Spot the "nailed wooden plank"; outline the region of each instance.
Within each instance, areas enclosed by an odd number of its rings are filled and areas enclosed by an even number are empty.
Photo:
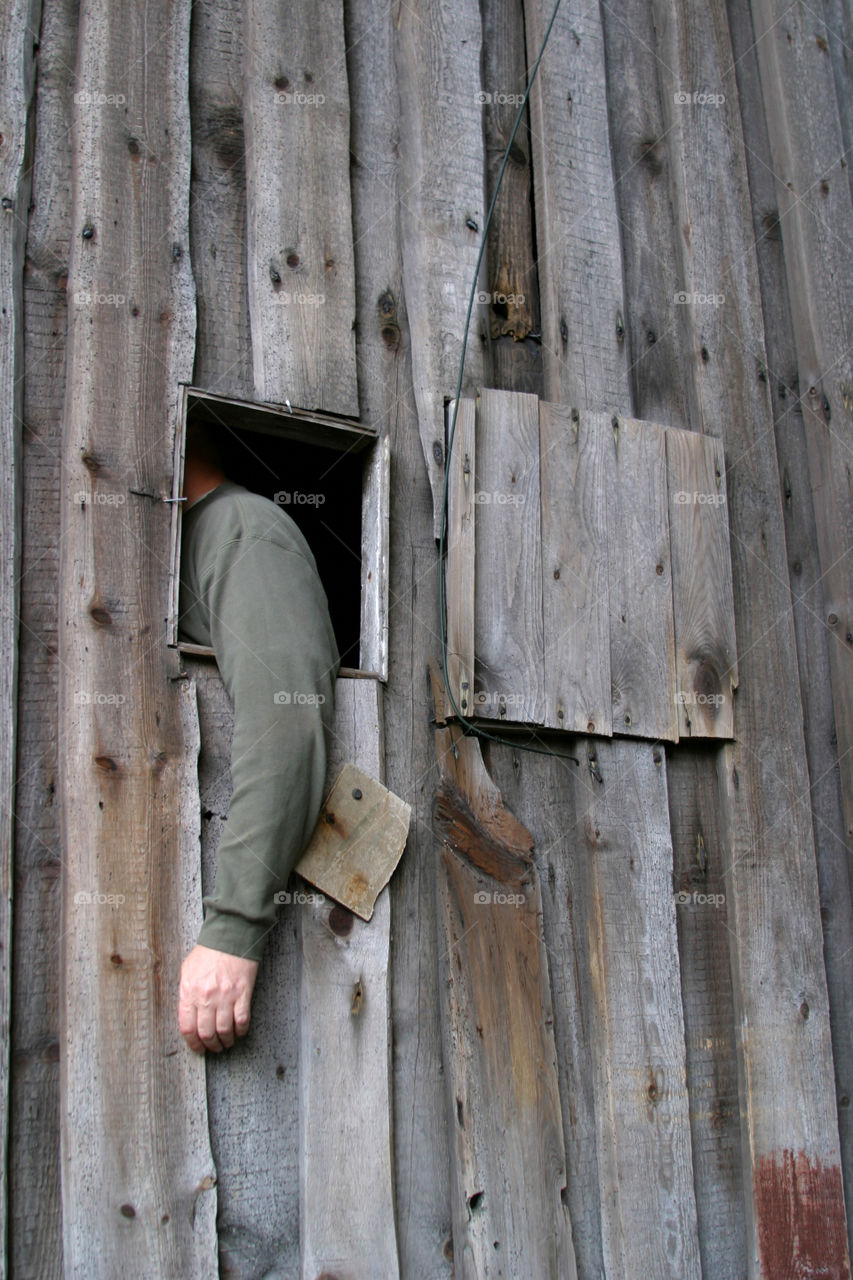
[[[481,389],[476,416],[475,475],[476,532],[474,597],[475,713],[491,719],[542,723],[544,718],[542,578],[540,525],[539,422],[537,397],[528,394]]]
[[[461,1276],[469,1280],[513,1274],[577,1276],[569,1215],[562,1197],[566,1176],[547,958],[541,931],[541,899],[529,834],[506,809],[483,764],[478,743],[453,724],[436,730],[436,751],[442,776],[435,800],[435,824],[443,845],[439,859],[439,894],[441,917],[441,955],[448,1118],[454,1134],[455,1159],[452,1166],[454,1253]],[[430,661],[431,680],[440,700],[442,677],[437,662]]]
[[[853,290],[853,265],[846,238],[853,233],[853,200],[829,48],[830,34],[820,14],[781,13],[777,4],[755,0],[751,5],[784,252],[807,444],[827,627],[838,752],[848,842],[853,836],[853,565],[848,551],[853,543],[853,503],[849,475],[853,421],[853,325],[846,300]]]
[[[778,1275],[780,1241],[786,1266],[838,1276],[849,1275],[830,1034],[811,811],[800,799],[809,794],[778,471],[773,445],[772,409],[765,380],[755,375],[756,353],[763,345],[762,307],[756,280],[750,197],[725,6],[716,3],[690,10],[654,0],[655,49],[666,142],[680,291],[689,299],[677,312],[686,351],[705,350],[709,358],[684,364],[694,425],[723,431],[729,465],[727,479],[739,672],[735,741],[720,751],[718,765],[737,1030],[747,1224],[747,1262],[751,1275]],[[802,1174],[803,1196],[791,1197],[789,1173],[795,1165]],[[698,86],[723,95],[724,102],[693,101]],[[753,335],[746,347],[739,335]]]
[[[600,12],[573,0],[560,6],[530,97],[537,253],[540,281],[545,399],[582,408],[628,410],[628,365],[622,337],[624,311],[619,229],[614,198]],[[536,60],[554,7],[548,0],[524,0],[524,17],[528,67]]]
[[[399,1275],[393,1195],[392,1151],[390,990],[389,986],[390,886],[378,896],[372,920],[368,924],[331,900],[309,903],[299,914],[302,944],[300,1059],[300,1213],[301,1273],[305,1280],[333,1271],[336,1275],[392,1280]],[[334,776],[347,758],[372,777],[382,774],[384,753],[378,681],[338,681],[336,687],[335,745],[327,776]]]
[[[737,73],[759,274],[771,397],[782,492],[786,551],[790,578],[819,884],[840,1141],[849,1241],[853,1224],[853,1118],[848,1100],[853,1096],[853,988],[849,981],[849,958],[853,951],[853,895],[847,854],[828,653],[831,640],[826,627],[814,509],[810,488],[805,426],[797,395],[797,362],[785,271],[784,250],[775,204],[775,183],[764,115],[751,15],[739,9],[730,15],[733,54]],[[838,24],[831,19],[830,48],[835,54]],[[824,7],[828,17],[835,6]]]
[[[611,425],[612,485],[607,491],[608,592],[610,619],[610,662],[612,689],[612,731],[654,739],[678,740],[678,724],[674,695],[676,675],[666,473],[665,429],[659,425],[615,415]],[[599,429],[604,431],[611,415],[599,415]]]
[[[474,714],[474,617],[476,510],[475,501],[476,475],[476,400],[464,397],[460,402],[455,426],[448,484],[448,506],[445,577],[447,676],[451,691],[461,714],[468,716]],[[448,405],[448,421],[451,422],[455,401]]]
[[[143,12],[88,11],[80,30],[77,70],[86,91],[75,100],[73,118],[74,204],[69,293],[93,300],[70,311],[64,425],[59,620],[60,798],[64,888],[61,924],[61,1125],[64,1268],[68,1275],[111,1276],[137,1267],[140,1256],[158,1274],[216,1275],[215,1211],[202,1060],[188,1054],[178,1031],[175,998],[190,903],[181,904],[183,832],[180,806],[191,758],[174,655],[161,641],[167,601],[168,507],[127,490],[168,491],[178,383],[189,380],[193,360],[194,292],[187,249],[190,148],[187,90],[190,5],[153,5]],[[128,306],[101,305],[99,299],[125,292]],[[170,31],[151,57],[151,32]],[[103,91],[103,101],[87,97],[92,86]]]
[[[484,170],[481,106],[477,99],[480,82],[481,29],[479,4],[471,0],[448,6],[439,0],[426,0],[416,8],[404,4],[395,15],[396,72],[399,89],[400,219],[404,287],[411,346],[412,376],[421,442],[432,492],[434,539],[440,538],[445,458],[445,400],[456,394],[465,321],[485,217]],[[474,310],[466,348],[462,392],[468,396],[486,379],[482,347],[488,336],[485,318]]]
[[[193,161],[191,176],[190,239],[192,267],[196,285],[199,338],[193,376],[198,386],[251,400],[253,391],[246,248],[246,144],[243,115],[243,0],[197,0],[193,7],[190,55],[190,105]]]
[[[606,415],[580,414],[566,406],[539,402],[542,569],[544,648],[545,725],[609,736],[611,732],[610,623],[608,603],[607,536],[605,495],[612,486],[612,429]]]
[[[401,857],[408,833],[411,807],[351,762],[347,761],[324,800],[323,809],[311,838],[295,868],[300,876],[363,920],[370,921],[378,894],[388,882]]]
[[[35,77],[33,49],[38,37],[41,7],[39,0],[21,0],[5,6],[0,16],[0,133],[0,189],[4,195],[0,230],[0,300],[3,322],[0,332],[0,401],[3,410],[0,425],[0,473],[4,478],[0,500],[0,742],[0,793],[4,798],[0,823],[0,1153],[0,1203],[8,1202],[9,1077],[10,1059],[9,1029],[12,989],[12,869],[15,829],[13,816],[16,776],[19,627],[21,592],[23,475],[22,466],[23,353],[23,281],[28,210],[32,181],[32,101]],[[0,1274],[5,1276],[8,1244],[6,1211],[0,1215]]]
[[[723,444],[721,439],[668,427],[665,432],[673,606],[676,658],[676,706],[679,735],[727,738],[733,737],[733,693],[738,684]]]
[[[665,763],[662,747],[613,741],[590,743],[591,774],[576,779],[578,815],[582,818],[589,872],[590,914],[590,963],[596,1022],[592,1035],[605,1274],[700,1277],[700,1270],[675,912],[671,883],[672,851],[667,807]]]
[[[354,337],[355,299],[349,164],[349,108],[342,5],[340,0],[325,0],[296,11],[281,0],[246,0],[244,31],[244,122],[246,149],[248,283],[255,398],[359,417]]]

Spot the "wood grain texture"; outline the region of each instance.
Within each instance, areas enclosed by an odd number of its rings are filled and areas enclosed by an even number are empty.
[[[663,748],[615,741],[595,743],[594,773],[577,775],[578,815],[583,825],[584,851],[589,863],[589,960],[596,1021],[592,1036],[604,1263],[606,1275],[696,1277],[701,1276],[686,1075],[684,1028],[671,875],[672,857]]]
[[[359,410],[354,341],[355,299],[349,164],[350,119],[342,3],[328,0],[296,10],[279,0],[246,0],[244,34],[244,126],[246,147],[248,282],[255,398],[357,417]]]
[[[16,828],[14,819],[18,733],[19,643],[23,518],[22,420],[24,382],[24,277],[27,222],[32,184],[35,67],[34,52],[41,15],[40,0],[15,0],[0,12],[0,133],[0,190],[4,199],[0,219],[0,405],[0,474],[4,479],[0,501],[0,793],[4,801],[0,810],[0,1153],[0,1260],[0,1275],[7,1275],[9,1170],[10,1054],[13,864]]]
[[[537,397],[528,394],[481,389],[476,417],[474,628],[475,681],[474,711],[485,718],[542,724],[545,712],[543,660],[542,555],[540,521],[539,415]]]
[[[438,860],[443,1017],[449,1122],[454,1130],[453,1197],[454,1258],[460,1275],[471,1280],[515,1274],[577,1276],[570,1221],[562,1196],[567,1184],[547,957],[541,930],[541,899],[537,874],[530,855],[531,836],[506,809],[483,764],[478,743],[454,725],[436,729],[436,751],[442,776],[435,798],[435,826],[442,845]],[[430,670],[438,707],[444,678],[433,661]]]
[[[675,704],[676,672],[666,470],[665,431],[661,426],[621,416],[601,414],[598,431],[610,430],[610,486],[606,491],[606,516],[613,732],[657,739],[678,740],[678,723]]]
[[[612,733],[610,659],[610,630],[612,625],[608,603],[606,496],[613,483],[612,429],[605,416],[574,411],[565,406],[539,402],[543,622],[545,707],[544,724],[559,728],[608,736]]]
[[[696,427],[724,431],[740,681],[735,716],[736,741],[719,752],[718,768],[738,1046],[747,1231],[747,1264],[751,1275],[775,1274],[764,1245],[768,1238],[800,1238],[793,1266],[828,1268],[827,1274],[847,1275],[849,1258],[811,1247],[816,1239],[830,1240],[844,1211],[826,983],[809,793],[777,458],[773,449],[772,410],[766,380],[756,375],[756,349],[766,369],[744,152],[726,11],[717,3],[690,11],[654,0],[656,47],[681,290],[690,300],[678,308],[685,350],[696,353],[686,365],[691,420]],[[785,1196],[784,1152],[794,1152],[817,1177],[813,1194],[797,1202]],[[714,107],[674,96],[708,84],[725,100]],[[723,294],[722,305],[703,302],[710,295]]]
[[[853,850],[853,561],[853,496],[850,478],[850,460],[853,443],[853,323],[846,300],[853,290],[853,268],[848,239],[853,232],[853,201],[843,125],[839,110],[829,46],[830,33],[821,15],[787,14],[773,0],[753,0],[751,7],[786,270],[808,453],[829,648],[835,721],[848,845]]]
[[[478,708],[474,699],[476,515],[476,400],[467,397],[460,400],[453,437],[448,482],[448,511],[446,537],[445,586],[447,675],[451,692],[462,715],[471,716]],[[451,401],[448,407],[448,423],[452,422],[455,401]]]
[[[60,799],[63,870],[60,1085],[64,1271],[68,1276],[107,1277],[144,1265],[157,1274],[216,1274],[215,1210],[202,1061],[188,1052],[177,1028],[176,992],[187,925],[198,905],[185,899],[182,800],[194,767],[174,655],[165,646],[162,628],[167,615],[169,518],[166,505],[129,490],[168,491],[178,384],[191,373],[195,324],[194,289],[187,249],[190,153],[188,98],[189,5],[154,6],[120,15],[83,6],[77,64],[82,86],[73,110],[73,234],[68,287],[77,304],[70,312],[62,458],[59,630]]]
[[[665,433],[676,674],[675,701],[679,736],[733,737],[733,694],[738,684],[724,459],[722,440],[669,427]]]
[[[365,922],[330,899],[308,905],[298,913],[302,940],[300,1058],[300,1201],[301,1275],[307,1280],[331,1271],[343,1280],[393,1280],[399,1273],[394,1212],[392,1156],[390,977],[389,960],[391,906],[389,885],[379,894],[371,922]],[[350,761],[372,777],[382,776],[384,759],[380,689],[377,681],[337,681],[336,690],[335,746],[330,755],[329,779],[333,778]]]
[[[561,4],[529,99],[531,125],[545,399],[573,407],[627,411],[628,366],[621,334],[624,313],[620,240],[614,195],[600,11],[574,0]],[[550,0],[524,0],[524,18],[528,66],[533,67],[554,7]]]
[[[445,400],[456,394],[465,322],[485,217],[484,162],[480,92],[481,29],[479,4],[469,0],[448,7],[439,0],[426,0],[415,9],[406,3],[395,7],[395,54],[400,114],[399,136],[400,156],[399,218],[407,315],[411,338],[412,374],[420,438],[433,498],[433,537],[440,538],[445,459]],[[461,392],[469,396],[486,379],[481,338],[487,340],[487,322],[481,308],[472,312]],[[486,288],[484,274],[477,286]]]

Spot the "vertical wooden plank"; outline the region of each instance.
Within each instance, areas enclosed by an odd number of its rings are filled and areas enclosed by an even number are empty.
[[[656,424],[614,415],[611,425],[612,484],[607,493],[608,588],[610,619],[610,665],[612,688],[612,728],[616,733],[655,739],[678,740],[678,724],[675,702],[676,674],[666,472],[665,430]]]
[[[349,163],[350,116],[341,0],[327,0],[295,9],[280,0],[245,0],[244,124],[246,147],[248,278],[255,398],[357,417],[359,410],[354,341],[355,303]]]
[[[544,657],[545,725],[577,732],[611,735],[610,620],[608,602],[606,495],[613,487],[612,428],[606,415],[583,413],[565,406],[541,402],[539,406],[542,569],[544,632]]]
[[[488,317],[495,387],[540,394],[542,389],[542,363],[538,281],[533,239],[532,171],[528,105],[515,135],[492,216],[488,240],[488,289],[480,296]],[[481,94],[486,166],[487,202],[491,203],[506,148],[527,83],[523,12],[516,0],[495,0],[483,8],[483,88]]]
[[[207,1128],[203,1060],[187,1051],[178,1030],[176,996],[183,947],[201,903],[183,897],[190,836],[182,806],[194,761],[175,658],[161,631],[167,614],[169,510],[161,501],[130,492],[169,493],[178,383],[191,377],[194,331],[194,293],[188,249],[190,142],[187,94],[190,5],[153,5],[116,14],[85,4],[81,13],[77,95],[73,112],[74,226],[68,288],[89,301],[70,310],[63,446],[61,594],[59,603],[61,847],[64,879],[61,925],[61,1125],[64,1267],[69,1276],[106,1277],[137,1269],[141,1258],[158,1274],[216,1275],[214,1179]]]
[[[770,0],[753,0],[751,5],[788,283],[816,524],[829,648],[835,720],[848,846],[853,848],[853,566],[849,552],[853,541],[853,499],[850,482],[850,452],[853,433],[853,328],[847,301],[853,292],[853,266],[848,241],[853,232],[853,199],[829,49],[830,34],[820,14],[787,12]]]
[[[727,738],[733,737],[733,693],[738,684],[723,443],[721,439],[668,427],[665,432],[676,667],[676,707],[679,735]]]
[[[672,858],[663,749],[615,741],[595,743],[594,774],[576,782],[590,874],[591,908],[588,920],[591,976],[598,1021],[593,1053],[605,1271],[610,1276],[700,1277],[678,952],[671,880]]]
[[[399,1274],[394,1213],[392,1156],[390,988],[389,984],[390,884],[379,894],[370,923],[327,898],[299,912],[302,945],[300,1061],[300,1207],[301,1275],[308,1280],[325,1273],[376,1280],[394,1280]],[[379,683],[375,680],[339,680],[336,689],[335,743],[327,775],[327,788],[348,760],[382,782],[385,769]]]
[[[853,1049],[853,987],[849,980],[849,959],[853,951],[853,898],[844,821],[829,662],[830,636],[826,627],[814,506],[810,489],[805,425],[798,395],[797,361],[775,187],[751,15],[743,6],[729,6],[729,19],[741,110],[766,339],[767,363],[783,501],[783,514],[804,721],[804,729],[818,874],[844,1189],[849,1243],[853,1221]],[[830,47],[835,51],[838,23],[830,21]]]
[[[484,168],[480,91],[481,26],[479,4],[468,0],[449,6],[438,0],[426,0],[415,8],[407,3],[395,7],[397,80],[399,85],[400,221],[405,297],[411,340],[412,374],[421,443],[432,492],[434,539],[440,538],[445,458],[445,401],[456,393],[466,314],[485,217]],[[486,379],[482,347],[488,340],[483,309],[474,309],[468,337],[462,391],[469,396]]]
[[[542,723],[545,710],[543,675],[543,626],[539,462],[539,421],[537,397],[528,394],[482,389],[478,401],[475,450],[477,465],[475,477],[476,531],[474,599],[475,714],[499,720]]]
[[[626,409],[628,368],[622,336],[624,317],[619,229],[614,199],[600,13],[597,5],[590,8],[575,0],[561,5],[530,96],[537,248],[541,301],[545,400],[580,407]],[[524,20],[529,67],[537,58],[554,5],[547,0],[524,0]]]
[[[849,1267],[811,809],[802,802],[809,794],[777,463],[773,449],[772,408],[765,379],[755,376],[756,353],[764,346],[761,302],[757,287],[749,192],[725,5],[716,2],[692,10],[653,0],[656,47],[681,290],[690,300],[678,308],[684,349],[698,354],[686,367],[692,419],[696,427],[722,428],[730,465],[727,473],[740,684],[737,702],[735,742],[721,749],[718,765],[737,1026],[749,1275],[774,1276],[789,1268],[847,1277]],[[725,101],[694,101],[699,86]],[[721,293],[722,305],[707,303]],[[688,247],[683,229],[692,228]]]
[[[60,457],[68,297],[66,271],[71,233],[71,157],[68,145],[74,78],[77,7],[73,0],[46,8],[40,25],[31,200],[26,230],[27,262],[24,276],[23,485],[27,498],[22,511],[19,689],[27,691],[18,704],[14,863],[14,925],[11,942],[12,996],[7,1207],[9,1236],[7,1269],[11,1275],[36,1275],[58,1280],[62,1273],[62,1235],[59,1154],[59,974],[61,886],[56,788],[57,750],[57,626]]]
[[[32,126],[31,104],[35,79],[33,49],[38,40],[41,7],[38,0],[16,0],[0,12],[0,130],[3,136],[0,152],[0,190],[3,196],[0,228],[0,288],[3,322],[0,332],[0,399],[3,408],[0,429],[0,473],[4,478],[0,500],[0,704],[0,792],[5,800],[0,818],[0,1154],[0,1205],[8,1203],[9,1041],[12,983],[12,862],[15,831],[13,815],[16,772],[17,717],[23,473],[21,466],[23,387],[23,277],[28,210],[31,188]],[[0,1214],[0,1274],[6,1275],[8,1238],[6,1210]]]
[[[470,717],[477,709],[474,697],[474,631],[476,508],[475,499],[476,477],[475,437],[476,400],[464,397],[460,402],[455,429],[448,484],[448,507],[445,579],[447,671],[451,690],[461,713]],[[452,421],[454,401],[448,405],[448,421]]]
[[[254,396],[246,253],[246,141],[243,116],[243,0],[196,0],[192,10],[190,60],[190,102],[193,161],[191,175],[190,229],[192,267],[196,284],[199,338],[192,378],[195,386],[249,400]]]
[[[384,764],[386,785],[411,801],[414,810],[407,848],[389,886],[395,923],[389,949],[393,1015],[393,1169],[399,1264],[402,1275],[425,1275],[441,1280],[452,1272],[447,1137],[445,1130],[440,1048],[439,992],[434,981],[436,935],[430,823],[431,791],[425,780],[434,768],[433,733],[428,721],[426,655],[438,631],[438,592],[430,488],[424,465],[412,384],[412,352],[404,294],[399,209],[408,192],[400,171],[406,147],[400,142],[401,105],[394,59],[396,9],[366,0],[349,0],[344,9],[352,118],[352,187],[358,316],[356,343],[363,420],[381,428],[393,453],[390,475],[390,547],[387,566],[388,614],[388,683],[382,694],[386,749]]]
[[[507,811],[483,764],[478,741],[444,722],[443,678],[436,663],[430,663],[436,711],[436,751],[442,776],[435,802],[435,824],[442,843],[439,865],[440,935],[448,1114],[454,1137],[455,1159],[452,1168],[455,1271],[466,1280],[513,1275],[576,1277],[570,1218],[564,1200],[566,1172],[547,957],[540,930],[541,896],[528,831]]]

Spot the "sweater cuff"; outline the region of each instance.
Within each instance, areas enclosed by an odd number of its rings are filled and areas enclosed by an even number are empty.
[[[264,922],[254,923],[241,916],[221,912],[209,907],[197,938],[197,944],[246,959],[261,961],[268,937],[277,922],[270,923]]]

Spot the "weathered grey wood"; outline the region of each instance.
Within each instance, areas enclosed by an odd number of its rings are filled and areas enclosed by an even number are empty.
[[[24,559],[23,542],[42,523],[50,529],[50,491],[25,514],[23,496],[25,482],[23,432],[26,356],[32,357],[40,343],[25,344],[25,255],[34,158],[35,58],[42,9],[38,0],[19,0],[4,6],[0,18],[0,184],[4,205],[0,213],[0,402],[0,474],[4,480],[0,502],[0,795],[0,1042],[0,1273],[4,1278],[22,1255],[45,1262],[45,1275],[56,1275],[61,1258],[57,1230],[56,1134],[49,1129],[56,1100],[56,1006],[55,961],[32,928],[40,922],[49,932],[56,908],[56,862],[49,866],[49,846],[38,847],[45,774],[37,769],[40,755],[51,739],[34,730],[28,704],[44,710],[48,735],[55,735],[55,708],[49,700],[53,691],[42,653],[33,652],[27,627],[39,618],[38,596],[22,590],[22,569],[33,567]],[[23,1245],[15,1235],[26,1199],[44,1194],[45,1218]],[[29,406],[44,409],[51,392],[56,393],[55,366],[49,365],[38,384],[35,366]],[[56,225],[40,216],[33,230],[33,255],[43,252],[56,233]],[[46,282],[39,274],[44,307],[35,324],[37,334],[56,281]],[[31,587],[55,586],[55,565],[49,558],[44,579]],[[18,705],[26,677],[36,675],[29,698]],[[12,966],[23,957],[28,971],[18,976]],[[24,905],[33,910],[28,921],[20,915]],[[13,1024],[13,1005],[25,996]],[[28,478],[33,478],[34,458],[31,450]],[[10,1082],[12,1064],[17,1067],[18,1079]],[[20,1135],[32,1145],[15,1147]]]
[[[766,382],[755,375],[756,351],[763,352],[763,327],[756,281],[749,195],[725,7],[717,2],[692,10],[653,0],[658,68],[681,289],[692,301],[678,308],[685,349],[708,355],[687,365],[692,425],[723,431],[729,465],[727,473],[740,682],[735,717],[736,742],[721,749],[718,765],[738,1044],[749,1275],[771,1275],[791,1266],[844,1275],[849,1270],[811,814],[800,801],[809,791],[776,458],[772,449],[772,416]],[[723,104],[676,101],[675,94],[700,85],[724,92]],[[711,292],[725,294],[722,306],[700,301]],[[803,1193],[790,1194],[794,1170]]]
[[[580,408],[626,410],[628,367],[620,330],[624,313],[619,232],[614,198],[599,6],[590,8],[577,0],[562,3],[529,98],[536,216],[536,238],[541,298],[544,397],[549,401]],[[524,0],[524,18],[528,66],[533,67],[554,7],[550,0]]]
[[[853,264],[848,243],[853,231],[853,199],[830,57],[823,22],[795,11],[783,16],[779,4],[754,0],[751,5],[782,238],[798,366],[800,396],[805,425],[827,627],[838,752],[848,841],[853,850],[853,567],[849,553],[853,540],[853,503],[849,475],[853,422],[853,326],[846,301],[853,291]]]
[[[440,537],[445,460],[445,400],[456,394],[465,320],[485,217],[484,168],[481,109],[479,101],[481,32],[479,4],[469,0],[448,7],[439,0],[427,0],[416,8],[403,4],[395,13],[395,49],[400,111],[400,173],[399,214],[407,316],[411,334],[412,373],[420,437],[432,492],[434,538]],[[467,396],[486,380],[482,344],[489,330],[484,316],[475,309],[468,334],[462,391]],[[477,287],[486,288],[484,271]]]
[[[361,629],[359,661],[362,670],[376,673],[382,681],[388,680],[389,583],[390,529],[390,481],[391,455],[390,438],[383,432],[363,466],[362,534]]]
[[[672,749],[667,758],[667,773],[682,1000],[684,1012],[690,1127],[702,1276],[743,1276],[746,1250],[736,1045],[728,938],[729,923],[724,880],[724,849],[721,840],[717,797],[707,783],[713,776],[716,751],[710,742],[707,749]]]
[[[733,737],[733,692],[738,685],[724,458],[721,439],[668,427],[665,432],[672,589],[676,658],[676,707],[679,736]]]
[[[453,696],[462,715],[469,716],[479,710],[474,697],[475,626],[474,621],[476,510],[476,400],[466,397],[461,399],[455,425],[448,483],[448,515],[445,535],[446,545],[445,580],[447,676]],[[452,422],[455,401],[448,405],[448,423]]]
[[[543,723],[554,727],[609,736],[612,732],[608,587],[606,495],[613,482],[612,428],[604,415],[573,412],[569,407],[540,401],[539,414],[545,714]]]
[[[454,724],[436,728],[436,752],[442,775],[435,801],[436,832],[443,844],[439,857],[440,949],[448,1113],[455,1137],[455,1159],[452,1167],[454,1250],[460,1275],[470,1280],[510,1274],[577,1276],[570,1221],[563,1197],[566,1173],[547,958],[541,932],[541,898],[535,866],[530,856],[532,837],[505,807],[484,766],[478,742]],[[430,662],[438,726],[446,713],[440,664]]]
[[[390,887],[379,894],[371,922],[365,922],[330,899],[307,904],[299,913],[302,943],[300,1061],[300,1199],[301,1275],[307,1280],[331,1271],[342,1279],[392,1280],[399,1275],[394,1214],[392,1156],[390,983],[389,979]],[[336,688],[335,744],[326,778],[333,779],[347,761],[355,764],[371,777],[381,778],[385,768],[380,692],[378,681],[337,681]]]
[[[352,116],[352,187],[358,316],[356,343],[363,421],[377,425],[387,435],[391,451],[388,643],[388,683],[383,692],[386,784],[414,806],[407,848],[389,887],[395,924],[390,944],[390,979],[393,1013],[393,1168],[400,1274],[442,1279],[451,1275],[449,1154],[444,1101],[436,962],[435,896],[432,860],[431,805],[435,758],[426,675],[427,654],[438,647],[438,590],[432,495],[425,467],[412,384],[412,345],[404,293],[398,214],[410,191],[400,169],[407,150],[401,139],[401,92],[406,96],[405,109],[420,109],[416,80],[399,86],[394,59],[397,10],[365,0],[349,0],[344,10]],[[443,423],[442,396],[456,393],[453,386],[439,392],[439,417]]]
[[[474,634],[475,675],[474,710],[480,716],[541,724],[544,719],[542,556],[540,528],[539,422],[538,399],[528,394],[480,389],[476,418]]]
[[[853,193],[853,179],[848,158],[853,144],[853,71],[851,67],[849,50],[853,47],[853,13],[846,0],[823,0],[824,27],[813,31],[818,47],[830,57],[835,78],[836,101],[842,137],[842,143],[848,179]],[[819,39],[826,41],[827,49],[820,48]],[[748,132],[749,126],[745,121],[744,132]],[[732,27],[736,22],[736,18],[732,18]],[[757,75],[754,82],[759,83]]]
[[[698,1244],[675,913],[671,885],[672,856],[663,748],[613,741],[591,743],[593,771],[576,777],[578,816],[583,826],[584,850],[589,866],[590,969],[596,1021],[592,1037],[605,1274],[692,1277],[701,1276]]]
[[[295,9],[279,0],[246,0],[244,34],[244,125],[246,144],[248,282],[255,398],[359,417],[354,341],[355,301],[349,166],[349,106],[341,0],[327,0]]]
[[[206,336],[197,346],[192,380],[200,387],[248,399],[253,397],[246,244],[246,145],[243,115],[243,0],[197,0],[192,9],[190,57],[190,104],[193,158],[191,181],[190,228],[191,261],[196,284],[199,331]]]
[[[111,1276],[144,1265],[157,1273],[215,1275],[216,1237],[202,1059],[189,1054],[178,1031],[176,1000],[182,942],[194,905],[183,898],[181,801],[191,760],[174,657],[162,641],[167,598],[168,506],[129,493],[129,489],[168,490],[178,382],[190,378],[195,320],[193,284],[187,250],[190,146],[187,88],[190,5],[153,6],[142,12],[83,11],[77,65],[82,92],[73,110],[74,226],[68,286],[78,305],[70,312],[62,458],[59,660],[61,843],[64,879],[61,923],[61,1127],[64,1269],[68,1276]],[[151,32],[170,32],[152,57]],[[85,99],[92,87],[103,91],[105,101]],[[125,302],[101,301],[126,292]]]
[[[814,510],[809,482],[805,426],[798,398],[797,361],[789,305],[781,231],[775,213],[775,185],[763,110],[751,16],[742,7],[730,7],[729,17],[741,108],[766,338],[768,384],[771,394],[782,492],[786,545],[796,639],[820,894],[843,1175],[849,1239],[853,1222],[853,1122],[850,1100],[853,1095],[853,988],[849,980],[849,960],[853,950],[853,902],[843,815],[828,652],[831,637],[826,628]]]
[[[671,569],[668,524],[665,430],[659,425],[617,415],[599,414],[599,432],[610,428],[610,485],[605,491],[608,556],[608,604],[610,620],[610,675],[612,686],[612,731],[655,739],[678,740],[678,722],[675,701],[676,678]]]

